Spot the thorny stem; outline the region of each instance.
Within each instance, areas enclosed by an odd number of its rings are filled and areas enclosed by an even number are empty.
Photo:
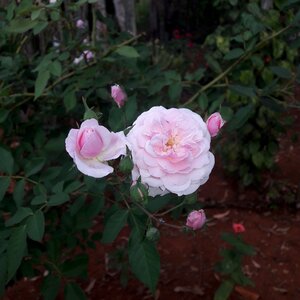
[[[222,73],[216,77],[208,83],[200,88],[189,100],[182,105],[183,107],[187,106],[192,103],[195,99],[197,99],[199,95],[212,86],[227,75],[229,73],[238,65],[242,62],[246,60],[254,53],[261,48],[268,42],[274,38],[288,30],[291,26],[292,25],[289,25],[284,28],[276,32],[265,39],[258,43],[254,49],[248,51],[244,54],[237,60],[231,65]]]
[[[66,74],[59,78],[51,85],[47,87],[46,91],[48,91],[50,90],[58,84],[68,78],[73,76],[76,72],[81,71],[82,71],[95,65],[96,63],[96,61],[94,61],[87,65],[84,66],[78,70],[75,70]],[[142,36],[145,34],[143,33],[142,33],[138,35],[115,46],[114,46],[109,49],[103,54],[98,58],[100,59],[105,57],[108,55],[113,52],[117,49],[121,47],[129,44],[137,40]]]
[[[175,206],[161,213],[154,214],[154,216],[163,216],[176,209],[180,207],[184,204],[184,201],[182,201],[182,202]]]
[[[148,217],[156,221],[159,225],[163,225],[172,228],[179,229],[181,230],[185,228],[185,226],[181,226],[168,223],[163,220],[164,219],[158,218],[152,214],[141,205],[138,203],[137,202],[133,202],[136,206],[140,208]]]
[[[97,61],[94,61],[76,70],[67,73],[59,78],[46,88],[45,91],[47,93],[44,93],[40,96],[48,96],[47,92],[48,92],[54,87],[63,81],[73,76],[78,72],[82,71],[95,65]],[[132,43],[140,38],[146,34],[142,33],[129,39],[117,45],[112,47],[109,49],[99,57],[99,59],[103,58],[107,56],[111,53],[121,47]],[[31,97],[24,100],[20,102],[15,104],[10,110],[11,111],[15,109],[17,107],[27,102],[33,97],[36,95],[34,93],[30,93],[24,92],[26,93],[21,93],[15,94],[8,96],[1,96],[0,98],[7,97],[22,97],[26,96]]]
[[[4,175],[0,175],[0,177],[8,177],[12,179],[23,179],[33,184],[37,185],[39,184],[38,182],[23,176],[15,175],[16,176]]]

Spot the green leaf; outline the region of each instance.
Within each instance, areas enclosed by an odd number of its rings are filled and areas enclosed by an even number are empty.
[[[274,67],[270,67],[270,70],[276,75],[281,78],[285,79],[289,79],[291,78],[291,74],[290,70],[289,70],[286,68],[278,66],[272,66]]]
[[[261,168],[264,162],[264,157],[262,153],[258,152],[254,153],[252,156],[252,160],[254,164],[257,168]]]
[[[221,238],[225,241],[236,248],[238,251],[245,255],[254,255],[255,253],[255,251],[253,247],[243,242],[239,237],[234,234],[230,233],[222,233]]]
[[[137,116],[137,100],[135,95],[130,97],[129,97],[127,101],[125,106],[126,120],[128,125],[133,123]]]
[[[108,123],[110,127],[113,131],[118,131],[124,128],[124,114],[122,110],[116,107],[113,107],[110,109]]]
[[[128,210],[118,209],[107,221],[104,228],[102,239],[102,243],[109,243],[113,242],[121,230],[125,225],[127,221],[128,214]]]
[[[25,193],[25,181],[26,180],[22,179],[18,181],[17,182],[14,189],[13,194],[13,198],[17,206],[18,207],[22,206],[23,200]]]
[[[274,100],[274,99],[267,97],[261,97],[260,99],[263,105],[271,110],[275,112],[282,112],[284,111],[284,107],[279,100],[277,101]]]
[[[36,205],[45,204],[47,200],[47,196],[45,194],[41,194],[36,196],[32,199],[31,204],[32,205]]]
[[[146,285],[154,294],[159,277],[160,271],[160,259],[154,243],[146,240],[143,241],[143,242],[132,245],[129,249],[129,261],[132,271],[138,279]]]
[[[213,71],[217,73],[221,73],[222,71],[221,67],[219,63],[216,59],[209,55],[205,55],[205,58],[209,66]]]
[[[40,33],[42,31],[48,26],[48,22],[46,21],[42,21],[40,22],[39,22],[34,26],[33,30],[33,34],[36,35]]]
[[[8,188],[10,184],[10,178],[8,177],[0,177],[0,202],[2,201]]]
[[[35,99],[36,99],[40,96],[41,96],[44,90],[47,85],[48,81],[50,77],[50,72],[47,70],[42,70],[38,72],[38,74],[37,78],[35,82]]]
[[[36,157],[38,158],[34,158],[27,163],[24,168],[25,169],[25,173],[27,177],[29,177],[39,172],[43,167],[46,161],[45,162],[45,158],[41,157]]]
[[[173,83],[169,86],[168,93],[169,96],[171,101],[179,100],[181,96],[182,90],[182,86],[181,82],[175,82]]]
[[[243,86],[239,85],[229,85],[229,89],[238,94],[242,96],[253,97],[255,97],[255,92],[254,88],[250,87]]]
[[[5,222],[5,226],[11,226],[15,225],[19,223],[29,216],[32,216],[33,214],[32,210],[28,207],[20,207],[12,217]]]
[[[234,113],[233,112],[232,108],[226,106],[222,106],[220,109],[220,113],[223,119],[225,119],[227,122],[230,121]]]
[[[15,274],[21,263],[27,247],[26,238],[26,225],[22,225],[22,226],[15,228],[12,232],[8,242],[7,253],[7,282],[10,281]]]
[[[5,292],[6,277],[7,269],[7,260],[5,255],[1,255],[0,258],[0,271],[1,269],[0,276],[0,297],[3,297]]]
[[[0,109],[0,123],[3,123],[7,118],[9,114],[9,110],[5,109]]]
[[[123,46],[119,48],[116,50],[116,54],[117,53],[122,56],[130,58],[136,58],[140,56],[138,52],[137,53],[136,49],[130,46]]]
[[[68,201],[69,201],[69,197],[68,194],[67,194],[63,192],[60,192],[56,194],[51,196],[49,199],[48,206],[57,206],[62,204]]]
[[[156,212],[160,210],[172,201],[172,198],[174,201],[174,195],[170,194],[163,196],[158,196],[154,198],[149,197],[149,201],[146,207],[147,210],[151,212]]]
[[[231,60],[236,59],[243,55],[244,54],[244,50],[240,48],[235,48],[237,49],[234,49],[228,52],[224,57],[225,60]]]
[[[10,175],[13,173],[14,160],[13,157],[9,151],[1,147],[0,148],[0,153],[1,161],[0,168],[0,172],[2,172],[6,173]]]
[[[63,275],[67,277],[80,277],[85,278],[87,277],[88,265],[88,255],[86,254],[80,254],[71,259],[66,261],[62,264],[60,268]]]
[[[75,283],[68,283],[65,287],[64,292],[65,296],[65,300],[85,300],[87,299],[83,291],[80,287],[80,286]]]
[[[41,210],[37,210],[34,214],[34,215],[28,218],[27,223],[27,233],[28,235],[32,240],[40,242],[42,239],[44,235],[45,225],[45,220],[43,212]]]
[[[44,300],[53,300],[57,299],[57,297],[60,287],[60,278],[57,277],[52,275],[48,275],[43,281],[41,288],[41,292]]]
[[[75,108],[77,101],[74,89],[71,90],[64,94],[64,104],[67,112],[68,112],[74,108]]]
[[[227,128],[229,130],[236,130],[240,128],[246,123],[253,113],[254,109],[252,104],[248,104],[248,105],[241,107],[235,114],[231,121],[228,123]]]
[[[214,298],[214,300],[224,300],[228,299],[230,295],[233,290],[234,286],[233,282],[227,280],[221,283],[221,284],[215,293]]]
[[[37,10],[33,10],[31,13],[31,20],[33,20],[37,19],[40,15],[43,9],[35,9]]]
[[[37,25],[38,23],[38,21],[36,20],[32,21],[31,19],[27,19],[23,18],[24,19],[16,19],[12,20],[6,29],[8,32],[15,33],[23,33],[31,29]]]
[[[49,70],[52,75],[53,73],[53,75],[58,77],[61,76],[62,71],[62,67],[60,62],[57,60],[53,61],[49,66],[48,70]]]
[[[208,105],[208,98],[206,94],[205,93],[201,93],[199,97],[198,98],[198,104],[201,109],[201,110],[205,111],[207,109]]]

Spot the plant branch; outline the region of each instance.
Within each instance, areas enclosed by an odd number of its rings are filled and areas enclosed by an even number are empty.
[[[289,29],[290,29],[291,25],[289,25],[274,33],[268,37],[257,44],[255,48],[246,52],[223,72],[216,77],[208,83],[200,88],[189,100],[182,105],[183,107],[187,106],[192,103],[195,99],[197,99],[199,95],[212,86],[227,75],[229,73],[238,65],[242,62],[248,59],[250,56],[261,48],[265,46],[269,41],[276,37],[280,35]]]
[[[186,228],[185,226],[181,226],[172,224],[165,222],[162,218],[158,218],[151,213],[143,207],[143,206],[136,202],[133,202],[136,206],[140,208],[147,216],[155,221],[160,225],[163,225],[168,227],[182,230],[182,229]]]

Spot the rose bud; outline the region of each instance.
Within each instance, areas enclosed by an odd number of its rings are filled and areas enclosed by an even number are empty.
[[[197,211],[195,210],[189,213],[188,217],[187,218],[186,225],[194,230],[200,229],[205,223],[206,221],[206,217],[203,209],[201,209]]]
[[[80,29],[84,29],[85,28],[85,24],[83,20],[79,19],[76,21],[76,27]]]
[[[221,128],[225,123],[225,122],[220,114],[221,113],[215,112],[217,113],[214,113],[207,119],[206,124],[209,132],[211,136],[211,137],[215,137],[218,133]]]
[[[232,228],[233,226],[233,231],[236,233],[241,233],[245,231],[245,228],[243,224],[239,223],[233,223]]]
[[[123,106],[127,98],[126,94],[122,88],[117,84],[116,84],[111,87],[111,95],[115,102],[118,106],[119,108]]]

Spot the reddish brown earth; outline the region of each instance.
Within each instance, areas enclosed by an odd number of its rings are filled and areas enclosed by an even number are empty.
[[[218,165],[214,170],[209,181],[199,193],[199,200],[207,204],[206,213],[209,220],[208,225],[205,230],[198,232],[194,235],[181,233],[174,229],[166,227],[161,227],[161,237],[158,248],[161,255],[161,274],[156,294],[155,299],[200,299],[209,300],[213,299],[213,295],[220,282],[213,269],[214,264],[221,258],[218,253],[222,243],[220,236],[221,232],[232,232],[232,222],[242,222],[247,229],[243,234],[244,240],[255,247],[257,254],[244,262],[244,272],[255,282],[255,287],[246,287],[245,290],[236,289],[230,299],[235,300],[241,299],[248,300],[262,299],[267,300],[300,300],[300,210],[296,209],[297,204],[289,205],[282,202],[275,210],[268,200],[254,190],[243,191],[239,190],[236,184],[224,174]],[[153,299],[151,295],[144,286],[131,276],[127,288],[121,288],[119,281],[119,275],[108,271],[105,263],[107,255],[111,248],[98,244],[96,249],[89,250],[90,261],[89,268],[89,279],[81,285],[91,300],[106,299],[122,300]],[[281,140],[281,147],[277,158],[279,169],[274,176],[287,184],[287,190],[299,191],[300,175],[300,140],[293,144],[290,139],[292,133],[300,133],[300,114],[295,112],[296,122],[289,134],[284,136]],[[21,281],[8,289],[4,300],[31,300],[42,299],[38,295],[40,278],[35,281]],[[115,244],[120,245],[126,241],[126,229]],[[182,224],[184,219],[170,222]],[[282,188],[283,197],[286,189]]]

